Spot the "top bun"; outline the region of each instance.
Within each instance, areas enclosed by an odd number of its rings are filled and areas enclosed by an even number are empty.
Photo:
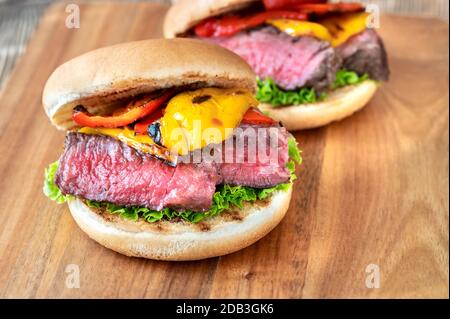
[[[254,3],[261,2],[260,0],[198,0],[194,1],[190,0],[179,0],[170,8],[165,18],[164,25],[164,36],[167,38],[173,38],[187,31],[192,27],[204,19],[244,8]]]
[[[204,87],[209,86],[225,88],[237,87],[248,90],[254,93],[256,89],[255,75],[250,67],[237,55],[216,45],[193,39],[155,39],[142,41],[124,43],[95,50],[77,57],[59,66],[52,74],[45,85],[43,93],[43,106],[52,123],[60,129],[69,129],[77,126],[71,118],[72,110],[76,105],[81,104],[90,112],[94,114],[101,114],[110,111],[117,105],[117,101],[134,95],[171,87],[184,86]]]

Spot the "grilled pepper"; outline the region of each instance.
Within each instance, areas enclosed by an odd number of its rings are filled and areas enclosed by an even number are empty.
[[[148,96],[132,102],[124,109],[110,116],[91,115],[84,107],[80,106],[75,107],[72,118],[78,125],[88,127],[100,127],[111,128],[122,127],[132,123],[139,119],[147,116],[153,112],[164,103],[172,96],[173,91],[168,91],[156,98],[153,96]]]
[[[269,11],[265,12],[259,13],[253,15],[242,17],[234,15],[226,16],[218,18],[210,18],[198,24],[194,29],[195,35],[202,37],[213,37],[230,36],[243,30],[255,27],[264,23],[268,20],[275,19],[283,19],[306,20],[307,16],[306,14],[293,11]]]

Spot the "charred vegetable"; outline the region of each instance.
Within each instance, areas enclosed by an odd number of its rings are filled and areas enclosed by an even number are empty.
[[[97,127],[116,128],[125,126],[134,122],[141,118],[146,117],[160,107],[163,103],[167,102],[172,95],[172,91],[168,91],[160,96],[156,97],[153,95],[146,96],[130,103],[127,107],[115,112],[115,114],[109,116],[91,115],[83,106],[77,106],[74,111],[72,118],[78,125],[92,128]]]

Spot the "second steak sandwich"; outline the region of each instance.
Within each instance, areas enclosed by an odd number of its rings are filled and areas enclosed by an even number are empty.
[[[95,50],[71,60],[57,68],[46,84],[42,98],[45,111],[54,125],[67,131],[64,151],[59,160],[47,167],[44,191],[48,197],[60,203],[67,202],[74,219],[88,235],[103,245],[126,255],[167,260],[184,260],[205,258],[229,253],[247,246],[262,237],[278,224],[286,212],[290,201],[295,162],[300,162],[301,158],[293,137],[275,121],[261,113],[255,107],[259,104],[253,97],[256,88],[255,75],[247,64],[236,55],[218,46],[196,40],[176,39],[172,40],[155,40],[127,43]]]
[[[329,3],[325,0],[179,0],[169,11],[165,19],[164,32],[166,37],[188,37],[216,43],[240,55],[253,69],[259,78],[257,97],[261,103],[260,108],[266,113],[281,121],[288,130],[303,129],[317,127],[348,116],[360,109],[371,99],[377,89],[379,82],[388,80],[389,72],[387,56],[383,42],[371,24],[370,15],[366,13],[363,5],[356,3]]]

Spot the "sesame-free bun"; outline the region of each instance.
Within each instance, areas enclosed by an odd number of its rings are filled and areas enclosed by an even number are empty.
[[[178,0],[172,6],[167,13],[165,19],[163,29],[165,38],[173,38],[187,31],[192,27],[203,20],[210,17],[245,8],[252,4],[260,2],[262,1],[258,0],[182,0]]]
[[[76,125],[71,118],[73,108],[80,103],[89,111],[94,114],[101,114],[109,111],[118,105],[117,101],[134,95],[171,87],[186,86],[200,87],[211,86],[225,88],[235,88],[245,89],[254,93],[256,89],[255,75],[249,65],[237,55],[219,46],[194,39],[153,39],[144,41],[130,42],[102,48],[81,55],[61,65],[52,73],[45,86],[43,93],[43,106],[52,123],[59,129],[70,129]]]
[[[378,87],[378,83],[368,80],[359,84],[345,87],[335,90],[328,94],[324,101],[308,104],[301,105],[281,106],[275,107],[269,104],[264,103],[259,105],[260,110],[274,119],[281,122],[286,129],[291,131],[314,128],[326,125],[332,122],[341,120],[351,115],[362,108],[368,103],[375,93]]]
[[[71,213],[79,227],[101,245],[125,255],[160,260],[198,260],[228,254],[247,247],[266,235],[282,220],[288,208],[292,192],[292,185],[288,191],[277,191],[267,202],[244,205],[243,209],[226,212],[197,224],[193,224],[181,221],[176,222],[166,221],[149,223],[142,220],[134,221],[125,220],[117,216],[92,209],[78,199],[74,199],[68,202]]]

